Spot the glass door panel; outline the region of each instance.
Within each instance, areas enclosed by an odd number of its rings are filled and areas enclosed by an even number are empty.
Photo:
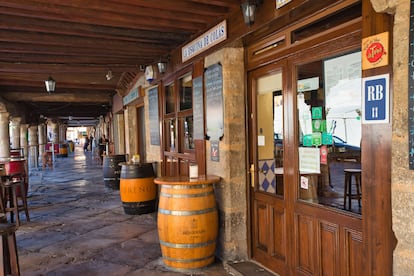
[[[257,90],[257,140],[258,162],[258,169],[259,173],[258,178],[258,190],[272,194],[283,195],[284,188],[283,187],[283,104],[282,81],[282,72],[258,78],[256,92]]]
[[[361,152],[360,144],[361,138],[361,64],[360,51],[339,56],[300,65],[297,68],[297,98],[299,145],[299,162],[300,180],[298,185],[299,193],[299,199],[361,214],[361,164],[360,160]]]

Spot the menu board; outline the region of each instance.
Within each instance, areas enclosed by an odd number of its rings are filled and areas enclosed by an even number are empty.
[[[204,139],[204,110],[203,91],[203,87],[202,76],[201,76],[194,79],[193,80],[193,132],[194,130],[193,137],[195,139]]]
[[[223,101],[223,87],[222,68],[221,64],[215,64],[208,67],[204,73],[205,81],[206,105],[206,122],[207,136],[211,139],[216,141],[222,138],[224,134],[224,124]]]
[[[148,90],[149,112],[150,137],[150,141],[151,145],[160,145],[160,137],[159,122],[159,118],[158,97],[158,89],[159,88],[155,87]]]

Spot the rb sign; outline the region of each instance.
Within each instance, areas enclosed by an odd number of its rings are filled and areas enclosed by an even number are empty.
[[[389,74],[385,74],[381,75],[364,78],[363,79],[363,120],[362,122],[366,124],[383,123],[389,123]]]

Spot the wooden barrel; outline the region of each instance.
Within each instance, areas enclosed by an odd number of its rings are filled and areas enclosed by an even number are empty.
[[[120,189],[120,196],[125,213],[131,215],[136,215],[154,212],[156,204],[156,188],[154,181],[155,174],[151,163],[123,163],[121,168]]]
[[[103,171],[104,183],[107,187],[118,190],[119,189],[120,179],[121,163],[126,161],[126,156],[124,155],[104,155],[103,158]]]
[[[158,209],[158,232],[164,263],[168,266],[175,269],[182,270],[200,268],[211,264],[214,260],[218,227],[218,217],[213,188],[213,184],[185,185],[167,185],[163,184],[161,188]]]
[[[57,157],[68,157],[68,144],[64,143],[63,144],[59,144],[58,148],[59,152],[57,155]]]

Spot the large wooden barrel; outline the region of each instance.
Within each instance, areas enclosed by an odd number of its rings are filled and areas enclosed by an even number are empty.
[[[186,185],[167,185],[163,184],[161,188],[158,209],[158,230],[160,243],[164,262],[169,267],[180,270],[185,270],[199,268],[209,265],[214,261],[218,228],[218,217],[214,193],[212,184]]]
[[[104,183],[107,187],[118,190],[119,189],[120,177],[121,165],[119,164],[126,161],[126,156],[124,155],[104,155],[103,158],[103,171]]]
[[[121,168],[120,187],[120,196],[125,214],[136,215],[154,212],[156,208],[156,188],[154,181],[155,174],[151,163],[123,163]]]

